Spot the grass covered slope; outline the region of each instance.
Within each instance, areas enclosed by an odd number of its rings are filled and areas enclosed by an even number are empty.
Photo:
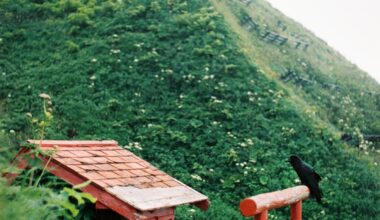
[[[203,213],[186,208],[179,209],[178,219],[236,219],[241,218],[237,205],[241,199],[254,194],[276,190],[295,185],[296,175],[286,160],[289,155],[296,153],[314,165],[324,178],[322,182],[325,198],[323,207],[311,201],[304,204],[305,219],[340,219],[353,218],[376,219],[380,214],[380,201],[379,178],[371,165],[346,152],[339,140],[327,127],[316,122],[315,118],[295,106],[288,93],[254,66],[236,44],[236,37],[230,31],[223,18],[208,2],[200,0],[184,1],[173,0],[109,2],[85,1],[52,1],[44,3],[40,1],[29,2],[21,1],[2,1],[1,31],[0,80],[0,99],[5,100],[5,111],[9,117],[2,123],[5,130],[14,130],[18,134],[31,134],[27,113],[31,112],[34,118],[40,115],[39,93],[48,93],[52,98],[54,120],[46,135],[48,139],[113,139],[182,181],[209,196],[213,203],[210,211]],[[280,220],[289,214],[285,209],[272,213]]]
[[[233,28],[242,35],[244,31],[247,39],[245,47],[258,65],[273,77],[283,81],[283,83],[311,105],[310,111],[322,119],[331,123],[338,129],[346,133],[352,134],[361,132],[367,134],[380,134],[380,124],[378,120],[380,116],[380,85],[366,73],[350,62],[320,39],[301,25],[285,16],[264,0],[255,0],[248,6],[242,1],[234,0],[218,1],[225,13],[233,12],[232,18],[241,23],[245,15],[250,15],[259,26],[256,30],[247,31],[248,24],[232,24]],[[277,45],[273,42],[264,40],[265,31],[270,31],[288,39],[285,45]],[[297,43],[301,43],[297,49]],[[230,17],[228,22],[232,22]],[[304,49],[305,45],[309,46]]]

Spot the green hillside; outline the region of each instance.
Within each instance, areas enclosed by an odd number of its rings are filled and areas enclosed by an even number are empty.
[[[0,134],[2,150],[8,152],[0,157],[2,171],[9,168],[6,161],[16,152],[18,142],[36,136],[36,128],[46,128],[43,134],[46,139],[113,139],[158,167],[210,197],[212,204],[208,212],[193,211],[190,206],[177,209],[176,219],[243,219],[238,210],[239,201],[245,197],[296,185],[297,176],[286,161],[289,155],[298,154],[313,165],[324,178],[321,184],[324,194],[323,207],[312,201],[304,202],[304,219],[376,219],[380,214],[380,178],[377,165],[353,147],[349,147],[340,140],[340,131],[347,132],[334,121],[347,116],[343,111],[357,109],[349,119],[347,131],[359,130],[379,133],[379,99],[356,96],[352,89],[380,91],[379,86],[364,73],[354,67],[332,50],[327,58],[324,44],[294,22],[294,31],[305,34],[316,42],[308,52],[301,52],[284,45],[290,56],[282,56],[279,47],[264,43],[257,36],[236,25],[243,13],[251,13],[265,19],[265,10],[290,22],[263,2],[254,2],[264,9],[259,13],[241,10],[240,3],[216,1],[146,0],[105,1],[53,0],[49,1],[3,0],[0,4],[0,123],[3,130]],[[39,209],[29,210],[31,216],[46,216],[52,211],[51,220],[65,212],[53,212],[65,208],[46,205],[57,200],[40,201],[43,194],[56,198],[63,193],[60,188],[51,183],[29,185],[20,180],[18,186],[8,187],[0,183],[0,209],[7,209],[22,201],[26,204],[40,204]],[[286,82],[281,80],[284,68],[292,69],[305,78],[340,84],[344,89],[339,98],[349,95],[352,102],[347,107],[330,99],[331,91],[317,85],[300,87],[294,81]],[[14,212],[0,212],[0,219],[23,219],[24,213],[13,208]],[[288,208],[270,212],[272,219],[285,219],[288,215]],[[51,95],[52,103],[46,105],[48,114],[43,115],[41,93]],[[326,73],[323,59],[331,60],[339,71]],[[351,80],[343,75],[347,68],[355,69]],[[321,60],[306,58],[320,50]],[[51,111],[53,116],[49,123],[40,123]],[[296,55],[307,64],[308,69],[298,65]],[[354,84],[359,78],[364,85]]]
[[[351,134],[359,132],[366,134],[380,134],[380,124],[378,120],[380,116],[380,85],[367,74],[351,63],[308,30],[292,20],[288,18],[272,7],[264,0],[254,0],[247,6],[246,1],[233,0],[220,2],[218,6],[224,14],[234,14],[228,20],[233,30],[246,37],[241,38],[245,43],[244,48],[260,67],[266,70],[267,74],[282,81],[286,87],[306,101],[310,106],[310,111],[318,117],[333,124],[338,130]],[[287,39],[286,43],[279,45],[267,36],[268,32]],[[249,15],[259,27],[249,30],[249,24],[243,19]]]

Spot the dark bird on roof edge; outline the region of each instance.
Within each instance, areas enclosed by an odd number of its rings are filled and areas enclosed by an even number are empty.
[[[293,155],[289,157],[289,161],[292,166],[296,172],[302,184],[307,186],[309,189],[312,197],[316,198],[316,200],[320,205],[321,203],[322,193],[320,189],[319,188],[319,184],[318,184],[321,179],[320,175],[316,172],[315,171],[312,166],[305,162],[297,156]]]

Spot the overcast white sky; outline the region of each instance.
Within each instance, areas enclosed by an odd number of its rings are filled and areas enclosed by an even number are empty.
[[[301,23],[306,27],[328,43],[328,44],[341,53],[347,58],[380,82],[380,0],[301,0],[267,0],[275,7],[288,16]]]

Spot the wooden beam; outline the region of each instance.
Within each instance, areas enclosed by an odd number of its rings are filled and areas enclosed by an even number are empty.
[[[293,204],[303,200],[310,196],[310,192],[307,186],[301,185],[303,186],[298,186],[279,191],[261,194],[244,199],[240,203],[240,210],[243,216],[249,217],[254,216],[265,211]]]

